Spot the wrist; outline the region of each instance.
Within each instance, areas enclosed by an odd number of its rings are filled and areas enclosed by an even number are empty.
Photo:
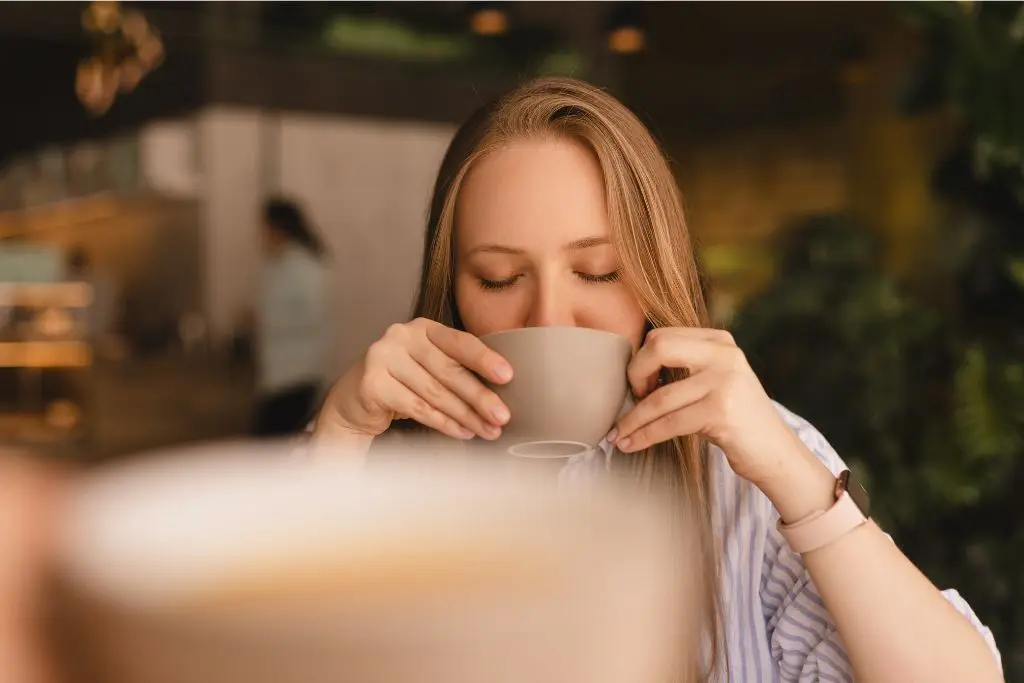
[[[836,476],[787,428],[787,432],[790,436],[779,451],[771,460],[773,465],[764,476],[754,482],[778,511],[784,523],[791,524],[817,511],[829,509],[835,502]]]
[[[357,453],[364,453],[370,446],[377,435],[355,427],[345,420],[335,408],[328,403],[316,418],[313,431],[313,441],[320,443],[325,443],[346,448]]]

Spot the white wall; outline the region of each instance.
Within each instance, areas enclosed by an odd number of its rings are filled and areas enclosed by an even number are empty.
[[[260,259],[260,209],[265,190],[263,166],[266,157],[262,148],[261,114],[257,111],[214,107],[203,112],[199,115],[201,216],[205,235],[204,246],[206,309],[210,331],[215,340],[223,340],[231,333],[240,313],[253,304]]]
[[[154,121],[143,127],[139,134],[139,149],[140,171],[147,187],[164,195],[176,198],[192,199],[196,197],[200,187],[198,159],[200,144],[200,126],[197,118],[189,117],[184,119]]]
[[[277,182],[280,190],[300,200],[331,250],[335,277],[338,368],[348,367],[391,323],[408,319],[418,282],[422,245],[430,194],[443,153],[455,129],[450,126],[291,115],[282,119],[278,141],[280,152]]]
[[[194,196],[200,201],[206,310],[213,339],[224,341],[232,331],[240,312],[254,303],[260,263],[260,208],[267,193],[281,192],[298,200],[331,250],[335,297],[336,365],[324,371],[331,376],[355,360],[390,323],[408,319],[417,283],[429,196],[440,161],[455,127],[441,125],[274,113],[216,106],[201,113],[194,119],[153,124],[142,131],[142,166],[150,187],[166,195]]]

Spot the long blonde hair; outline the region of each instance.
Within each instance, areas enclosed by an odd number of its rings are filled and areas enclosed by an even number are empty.
[[[457,132],[445,156],[434,189],[427,229],[420,286],[414,314],[463,330],[454,295],[454,217],[458,190],[469,169],[482,157],[511,140],[549,136],[567,136],[586,144],[595,154],[602,168],[614,247],[619,255],[622,280],[634,291],[651,327],[707,327],[708,315],[678,187],[661,150],[641,121],[611,95],[582,81],[566,78],[543,78],[529,82],[477,111]],[[712,530],[712,487],[706,444],[699,436],[678,437],[626,459],[637,480],[646,485],[668,485],[696,518],[703,562],[700,580],[703,590],[700,618],[705,662],[683,663],[682,681],[710,680],[724,663],[721,610],[719,606],[718,549]]]

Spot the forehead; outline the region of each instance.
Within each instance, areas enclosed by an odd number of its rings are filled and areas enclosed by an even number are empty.
[[[456,232],[460,248],[469,249],[480,243],[497,243],[524,249],[564,244],[583,238],[609,236],[609,225],[605,203],[604,179],[597,158],[587,146],[573,139],[555,137],[511,142],[490,153],[474,165],[463,181],[456,203]]]

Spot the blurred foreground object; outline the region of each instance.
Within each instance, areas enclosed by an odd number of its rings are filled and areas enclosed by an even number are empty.
[[[106,683],[323,683],[340,681],[441,683],[518,682],[656,683],[667,680],[682,637],[679,614],[686,614],[682,560],[695,559],[681,544],[657,498],[610,486],[576,493],[556,490],[549,477],[511,476],[485,459],[432,458],[417,450],[415,460],[398,453],[366,468],[274,457],[263,446],[210,446],[193,453],[173,453],[107,470],[83,481],[67,506],[61,543],[67,602],[76,645],[71,665]]]
[[[102,115],[111,107],[118,92],[130,93],[146,75],[160,64],[164,55],[163,43],[155,31],[140,12],[132,10],[123,12],[118,2],[98,0],[91,3],[83,13],[82,25],[92,46],[90,57],[79,63],[76,81],[76,92],[83,105],[94,115]]]
[[[45,622],[48,579],[52,563],[54,512],[63,496],[64,472],[23,453],[0,446],[0,680],[4,683],[58,683],[51,651],[47,647]]]

